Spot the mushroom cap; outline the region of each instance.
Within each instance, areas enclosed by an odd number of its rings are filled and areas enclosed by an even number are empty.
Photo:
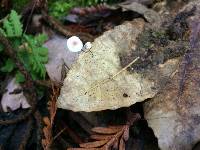
[[[92,48],[92,46],[91,42],[86,42],[84,46],[84,50],[85,48],[87,50]]]
[[[77,52],[81,51],[83,47],[83,42],[78,38],[80,37],[74,36],[70,37],[67,41],[67,47],[69,51],[73,52]]]

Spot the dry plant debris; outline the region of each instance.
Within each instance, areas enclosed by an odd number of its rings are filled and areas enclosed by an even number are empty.
[[[129,138],[129,130],[132,125],[141,118],[139,114],[134,114],[131,119],[131,120],[126,123],[128,124],[122,125],[111,126],[105,127],[95,127],[91,129],[94,134],[91,135],[90,138],[94,142],[82,143],[78,145],[82,148],[69,148],[66,150],[108,150],[112,149],[125,150],[125,143]]]
[[[42,145],[44,150],[48,150],[50,147],[53,141],[52,130],[53,125],[55,116],[56,114],[57,109],[56,102],[57,97],[59,94],[60,90],[59,88],[52,85],[52,94],[50,98],[50,100],[48,104],[49,116],[51,117],[45,117],[44,116],[43,121],[45,125],[43,128],[44,139],[42,139]]]
[[[8,108],[9,109],[12,111],[19,109],[20,107],[24,109],[29,108],[30,106],[27,101],[26,98],[23,93],[22,88],[20,85],[21,84],[16,83],[16,82],[15,78],[13,78],[9,80],[6,88],[7,91],[3,94],[1,101],[1,105],[4,112],[8,112]]]
[[[67,45],[67,38],[65,38],[58,36],[54,36],[53,38],[49,40],[45,43],[45,47],[49,48],[48,49],[49,54],[48,57],[48,62],[45,66],[48,74],[51,80],[59,83],[62,81],[63,65],[66,66],[64,70],[66,70],[66,72],[70,69],[73,63],[76,62],[79,53],[74,53],[68,50]]]

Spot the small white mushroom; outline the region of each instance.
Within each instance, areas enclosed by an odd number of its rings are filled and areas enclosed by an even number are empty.
[[[84,50],[88,50],[92,48],[92,46],[91,42],[86,42],[83,48]]]
[[[83,47],[83,42],[78,38],[80,37],[74,36],[70,37],[67,41],[67,47],[69,51],[73,52],[77,52],[81,51]]]

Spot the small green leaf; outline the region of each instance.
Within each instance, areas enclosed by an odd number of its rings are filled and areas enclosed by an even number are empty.
[[[11,10],[11,14],[10,12],[9,17],[4,19],[3,24],[3,29],[0,29],[0,33],[4,35],[4,36],[11,37],[19,37],[21,36],[23,31],[21,22],[20,21],[21,16],[17,14],[17,12],[13,10]]]
[[[18,37],[22,35],[22,25],[20,21],[21,16],[18,15],[16,11],[12,10],[11,11],[10,15],[9,20],[12,24],[13,29],[14,33],[14,35]]]
[[[42,45],[48,38],[47,35],[43,34],[39,34],[39,35],[35,37],[35,41],[36,40],[38,45]]]
[[[16,82],[19,83],[25,82],[25,78],[23,74],[22,73],[18,71],[15,76]]]
[[[2,66],[0,70],[3,72],[12,72],[15,67],[15,65],[13,61],[14,60],[8,59],[7,60],[4,66],[3,67]]]
[[[7,37],[8,36],[9,37],[13,37],[14,35],[12,26],[11,22],[10,22],[6,19],[3,23],[3,28],[5,29]]]

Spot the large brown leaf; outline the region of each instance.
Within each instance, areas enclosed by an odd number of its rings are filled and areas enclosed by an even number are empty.
[[[116,27],[112,30],[106,32],[101,36],[96,39],[93,43],[93,47],[88,51],[81,54],[80,55],[77,61],[72,67],[64,81],[64,85],[61,90],[61,93],[58,99],[57,104],[59,108],[69,109],[75,111],[96,111],[108,109],[115,109],[129,106],[137,102],[140,102],[148,98],[152,98],[159,90],[161,86],[165,83],[176,69],[179,61],[177,58],[173,59],[167,58],[159,64],[160,56],[162,60],[164,56],[164,49],[160,48],[156,48],[153,51],[153,56],[147,57],[150,59],[143,63],[142,59],[138,60],[138,56],[142,55],[149,54],[148,50],[144,49],[138,49],[138,39],[144,30],[145,22],[141,19],[137,19],[133,21],[128,22]],[[141,65],[135,66],[135,68],[140,68],[140,71],[130,72],[131,69],[135,70],[131,64],[138,63],[137,61],[140,61]],[[141,41],[148,40],[146,39],[141,39]]]

